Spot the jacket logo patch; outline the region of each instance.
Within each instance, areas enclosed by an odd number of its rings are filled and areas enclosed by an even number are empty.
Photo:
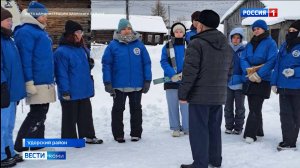
[[[292,53],[293,56],[295,57],[299,57],[300,55],[300,51],[298,50],[294,50]]]
[[[138,55],[136,56],[140,55],[140,51],[141,52],[139,48],[134,48],[133,50],[135,55]]]

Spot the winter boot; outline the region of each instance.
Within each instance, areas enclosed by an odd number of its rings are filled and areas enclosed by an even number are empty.
[[[180,168],[193,168],[193,165],[192,164],[186,165],[182,164]]]
[[[8,167],[12,167],[16,165],[16,161],[12,158],[8,158],[1,161],[1,168]]]
[[[132,142],[136,142],[140,140],[142,138],[138,137],[131,137],[131,140]]]
[[[225,132],[227,134],[232,134],[234,132],[232,130],[228,129],[226,129]]]
[[[280,142],[277,147],[278,152],[279,151],[286,150],[296,150],[296,145],[289,145],[284,142]]]
[[[116,141],[119,143],[125,143],[126,142],[124,138],[115,138],[115,142]]]
[[[232,133],[236,135],[239,135],[243,132],[240,130],[233,130]]]
[[[175,137],[180,137],[180,130],[175,130],[174,132],[173,130],[172,136]]]
[[[246,143],[251,144],[255,141],[254,139],[250,137],[246,137],[245,140]]]
[[[15,154],[17,155],[13,156],[13,159],[18,163],[19,162],[23,162],[24,161],[21,155],[19,154]]]
[[[94,138],[86,138],[86,143],[89,144],[102,144],[103,142],[103,140],[102,139]]]

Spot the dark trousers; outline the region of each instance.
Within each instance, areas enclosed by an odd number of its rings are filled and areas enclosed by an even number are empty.
[[[142,93],[141,91],[127,92],[122,92],[118,90],[114,90],[116,91],[116,96],[113,101],[112,114],[112,121],[111,125],[112,127],[112,131],[114,138],[123,138],[124,136],[123,111],[124,113],[125,107],[126,97],[128,96],[129,97],[130,117],[131,131],[130,135],[134,137],[141,137],[142,131],[142,107],[141,103]]]
[[[95,138],[95,132],[93,122],[92,112],[92,108],[91,103],[89,98],[80,100],[65,101],[61,101],[62,111],[62,118],[61,137],[64,138],[78,138],[76,128],[76,124],[77,126],[79,138]]]
[[[203,105],[189,104],[189,135],[191,148],[194,162],[193,163],[193,168],[207,168],[209,164],[216,166],[221,166],[222,158],[221,130],[222,116],[222,105]]]
[[[296,145],[297,140],[299,132],[300,122],[300,95],[280,95],[279,99],[280,105],[280,117],[282,132],[283,142],[284,142],[288,145],[292,145],[290,146]]]
[[[242,90],[233,90],[229,88],[227,88],[227,97],[225,106],[224,110],[225,116],[225,125],[226,129],[232,130],[233,129],[239,131],[243,130],[244,121],[245,117],[245,108],[244,104],[245,96],[242,92]],[[235,115],[234,112],[234,103],[235,105]]]
[[[244,134],[244,138],[249,137],[253,138],[256,142],[257,138],[256,136],[264,136],[263,128],[262,109],[264,99],[262,96],[254,95],[248,95],[248,98],[249,112],[245,128]]]
[[[17,137],[15,143],[15,150],[19,152],[25,151],[28,150],[28,147],[23,147],[22,144],[22,139],[25,138],[44,138],[45,125],[44,124],[46,119],[46,115],[48,111],[49,107],[49,103],[45,104],[42,104],[30,105],[30,111],[22,124],[18,132]]]

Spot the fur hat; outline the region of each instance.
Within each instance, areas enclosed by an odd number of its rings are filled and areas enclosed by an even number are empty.
[[[201,12],[199,11],[195,11],[191,16],[191,21],[193,22],[195,19],[196,21],[199,16]]]
[[[1,8],[1,21],[2,21],[8,18],[12,18],[12,16],[11,12],[7,10],[2,7]]]
[[[83,32],[83,30],[82,26],[78,23],[74,21],[70,20],[68,20],[65,25],[65,32],[68,33],[72,34],[73,33],[78,30],[82,30]]]
[[[186,34],[186,30],[185,26],[181,23],[174,23],[171,28],[171,36],[175,37],[175,31],[179,29],[180,30],[184,33],[182,34],[185,35]]]
[[[219,25],[220,21],[220,17],[219,16],[215,11],[211,10],[202,10],[197,20],[195,21],[198,21],[204,25],[211,28],[215,28],[216,29]]]
[[[28,7],[28,10],[27,10],[29,14],[33,16],[35,18],[39,18],[37,17],[42,16],[48,14],[48,11],[44,5],[40,3],[35,1],[31,1]]]

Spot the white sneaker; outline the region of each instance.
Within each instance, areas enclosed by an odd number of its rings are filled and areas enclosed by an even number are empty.
[[[250,137],[246,137],[245,140],[246,143],[250,144],[254,142],[254,139]]]
[[[179,130],[175,130],[174,132],[173,130],[172,136],[175,137],[180,137],[180,131]]]
[[[227,134],[232,134],[234,132],[232,130],[226,129],[225,132]]]

